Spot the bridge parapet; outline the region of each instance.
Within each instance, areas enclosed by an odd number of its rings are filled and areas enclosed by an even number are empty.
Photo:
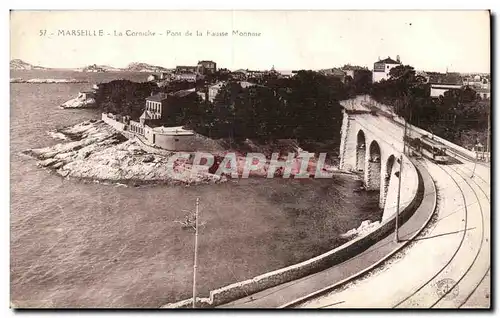
[[[341,136],[340,169],[362,172],[364,176],[364,185],[367,190],[380,190],[379,206],[384,209],[383,220],[386,220],[395,214],[397,207],[398,177],[401,156],[403,152],[403,139],[404,131],[400,124],[393,121],[393,116],[377,116],[372,113],[373,109],[365,105],[370,104],[371,98],[359,95],[356,99],[343,101],[344,115]],[[400,211],[406,208],[413,200],[417,192],[418,184],[418,175],[415,167],[407,157],[403,154],[402,182],[400,196]]]

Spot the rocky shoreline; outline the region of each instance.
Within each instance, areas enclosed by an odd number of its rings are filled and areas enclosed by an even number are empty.
[[[175,161],[174,169],[167,169],[170,157],[147,153],[133,140],[129,140],[117,132],[102,121],[91,120],[50,133],[54,138],[70,140],[50,147],[26,150],[22,153],[38,159],[38,165],[54,171],[61,176],[69,179],[74,178],[86,181],[131,185],[154,184],[194,184],[222,182],[226,179],[203,171],[192,170],[190,163],[179,160]]]
[[[194,155],[189,155],[189,158],[172,157],[178,152],[164,150],[160,153],[152,153],[145,150],[137,139],[129,139],[101,120],[90,120],[75,125],[47,132],[51,137],[62,141],[54,146],[26,150],[22,153],[38,160],[37,165],[55,172],[62,177],[69,179],[76,179],[86,182],[137,186],[142,185],[190,185],[225,182],[229,178],[217,174],[209,169],[199,169],[193,168]],[[218,158],[224,157],[226,153],[234,154],[238,178],[243,175],[247,159],[244,153],[224,151],[212,154]],[[257,169],[252,171],[246,176],[266,178],[268,174],[269,162]],[[354,173],[339,171],[336,166],[325,164],[322,169],[331,173],[342,174],[348,173],[356,177]],[[317,169],[317,159],[310,159],[307,170],[309,175],[313,176]],[[292,177],[299,173],[301,165],[300,158],[293,159]],[[282,177],[280,170],[275,172],[275,177]],[[287,158],[279,158],[284,162]]]
[[[59,107],[64,109],[67,108],[93,108],[97,107],[95,99],[92,97],[87,97],[83,95],[80,95],[67,101],[60,105]]]
[[[18,83],[39,84],[72,84],[89,83],[89,81],[87,80],[71,79],[49,79],[51,78],[43,79],[39,78],[29,79],[16,78],[12,78],[11,80],[10,78],[10,83]]]

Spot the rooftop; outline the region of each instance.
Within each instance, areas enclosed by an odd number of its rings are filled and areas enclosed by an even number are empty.
[[[168,97],[168,95],[164,93],[157,93],[157,94],[147,97],[146,100],[149,101],[161,102],[167,99]]]
[[[429,83],[434,84],[438,84],[457,85],[462,85],[463,82],[461,77],[459,73],[431,73],[433,74],[429,74]]]
[[[247,88],[252,86],[256,86],[256,84],[244,81],[243,81],[239,82],[239,83],[242,88]]]
[[[478,93],[490,93],[491,90],[487,88],[474,88],[474,90]]]
[[[159,126],[159,127],[152,128],[155,133],[170,135],[192,135],[195,133],[191,130],[188,130],[183,128],[182,126],[170,127]]]
[[[152,115],[150,111],[146,110],[142,113],[144,114],[141,114],[140,118],[143,119],[152,119]]]
[[[399,62],[390,58],[390,57],[385,58],[387,59],[380,60],[377,62],[375,63],[379,63],[394,64],[401,64],[401,62]]]
[[[169,94],[176,97],[184,97],[190,94],[195,93],[195,88],[191,89],[189,89],[177,91],[173,93]]]
[[[209,88],[213,88],[215,89],[220,88],[226,83],[222,81],[220,82],[219,82],[215,84],[210,86]]]
[[[348,65],[344,65],[341,69],[345,71],[354,70],[367,70],[367,68],[365,67],[361,67],[361,66],[346,64]]]

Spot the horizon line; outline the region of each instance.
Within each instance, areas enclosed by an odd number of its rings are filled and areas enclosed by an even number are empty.
[[[90,66],[94,65],[99,66],[105,66],[117,69],[123,70],[130,66],[130,64],[138,63],[147,64],[151,66],[164,68],[167,69],[175,69],[178,65],[172,67],[168,67],[160,65],[153,64],[146,62],[140,62],[134,61],[130,62],[124,67],[119,67],[108,64],[100,64],[94,63],[83,66],[67,67],[50,67],[39,65],[33,64],[23,59],[19,58],[11,58],[10,63],[14,60],[19,60],[30,65],[35,67],[39,67],[47,69],[53,69],[68,70],[81,69]],[[346,65],[363,67],[370,71],[374,70],[368,66],[359,64],[351,63],[347,63],[341,66],[336,66],[321,68],[314,69],[310,68],[298,68],[286,69],[274,68],[275,70],[280,71],[294,71],[307,70],[316,71],[333,68],[341,68]],[[458,71],[450,70],[449,67],[444,67],[446,73],[474,74],[491,74],[491,70],[486,72],[480,71]],[[264,69],[258,68],[251,69],[244,67],[239,67],[234,69],[224,68],[233,71],[242,69],[244,70],[248,70],[265,71],[273,69],[271,68]],[[434,72],[431,70],[427,70],[410,65],[414,68],[415,71]],[[191,66],[195,66],[198,64],[188,65]],[[403,62],[402,65],[406,65]]]

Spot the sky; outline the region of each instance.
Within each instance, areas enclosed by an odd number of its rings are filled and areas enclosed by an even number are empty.
[[[412,65],[416,70],[462,72],[490,72],[490,27],[489,12],[485,11],[37,11],[12,11],[10,19],[11,45],[11,59],[21,59],[29,63],[46,67],[75,68],[97,63],[125,68],[130,62],[142,62],[171,68],[180,65],[194,65],[200,60],[214,60],[218,66],[233,70],[243,68],[264,70],[273,67],[278,70],[320,69],[351,64],[373,68],[373,63],[389,56],[394,59],[399,55],[403,64]],[[103,36],[58,35],[59,31],[86,30],[97,33],[102,30]],[[155,32],[156,36],[126,36],[127,29],[131,32]],[[260,37],[232,35],[233,31],[260,33]],[[228,32],[229,36],[207,36],[207,31]],[[180,36],[166,35],[167,31],[180,32]],[[115,32],[122,32],[123,36],[114,36]],[[197,31],[204,36],[195,36]],[[188,30],[193,35],[187,36]]]

